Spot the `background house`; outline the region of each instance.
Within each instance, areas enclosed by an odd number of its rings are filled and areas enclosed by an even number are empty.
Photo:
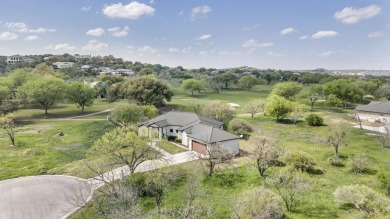
[[[390,101],[384,102],[372,101],[367,105],[358,105],[355,109],[356,112],[360,119],[365,121],[374,122],[390,121]]]
[[[144,136],[155,137],[161,139],[170,136],[174,136],[181,140],[181,143],[186,146],[191,150],[204,154],[207,154],[207,150],[211,150],[218,145],[220,145],[230,150],[235,155],[239,153],[239,136],[235,135],[223,130],[223,122],[219,121],[195,114],[196,113],[171,111],[169,112],[147,121],[139,124],[139,135]]]

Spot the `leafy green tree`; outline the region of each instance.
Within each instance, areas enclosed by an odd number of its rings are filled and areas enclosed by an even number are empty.
[[[202,81],[194,79],[186,79],[188,80],[184,80],[181,85],[182,89],[190,91],[192,96],[194,95],[193,92],[196,91],[201,92],[203,88],[203,84]]]
[[[98,140],[93,144],[91,151],[94,155],[99,154],[103,155],[103,159],[105,163],[109,166],[113,164],[118,165],[126,165],[129,167],[130,173],[134,173],[134,172],[138,166],[148,160],[153,160],[160,154],[154,150],[152,146],[147,139],[139,136],[135,133],[130,131],[127,128],[119,127],[111,131],[106,133]]]
[[[207,117],[215,119],[221,121],[227,122],[231,120],[235,117],[235,111],[230,108],[225,101],[214,101],[207,104],[203,107],[203,115]]]
[[[22,85],[19,89],[19,94],[30,103],[34,103],[39,104],[44,108],[46,114],[48,114],[48,109],[55,104],[60,101],[64,99],[66,92],[67,86],[62,79],[55,78],[51,76],[42,76],[44,77],[37,78],[29,81]]]
[[[138,75],[142,76],[147,75],[153,74],[153,69],[146,67],[144,68],[142,68],[138,73]]]
[[[27,80],[32,79],[30,78],[34,75],[31,73],[32,69],[30,68],[19,68],[15,69],[11,72],[10,72],[9,76],[13,81],[15,87],[18,87],[25,83]]]
[[[292,99],[301,91],[303,87],[299,84],[294,82],[286,82],[284,83],[279,83],[275,85],[272,91],[271,95],[277,95],[283,97],[287,99]]]
[[[253,131],[253,129],[250,124],[246,121],[242,119],[236,118],[235,118],[231,120],[228,125],[228,130],[235,134],[240,135],[249,135],[249,133]]]
[[[86,106],[92,106],[95,99],[95,90],[87,85],[80,83],[73,83],[68,86],[67,93],[67,97],[70,101],[70,102],[75,104],[82,108],[82,112],[84,112],[85,105]]]
[[[291,102],[285,98],[277,95],[275,95],[268,98],[266,103],[265,112],[268,116],[274,117],[277,119],[275,120],[280,120],[286,117],[289,112],[290,112],[290,108]]]
[[[174,95],[166,83],[155,78],[150,76],[145,76],[141,77],[137,77],[133,78],[128,81],[124,82],[124,83],[121,87],[121,94],[127,99],[136,101],[137,104],[142,105],[153,105],[157,107],[165,105],[163,100],[170,101],[173,95]]]
[[[8,114],[0,116],[0,130],[3,134],[9,138],[13,146],[15,146],[15,130],[14,115],[12,114]]]
[[[250,75],[245,75],[247,76],[244,76],[239,79],[239,83],[241,88],[249,90],[251,88],[257,84],[258,82],[256,78]]]
[[[41,75],[39,76],[47,75],[45,76],[50,75],[55,76],[56,74],[56,73],[53,67],[48,65],[45,63],[41,63],[37,65],[35,65],[37,66],[33,69],[31,73],[37,75]]]
[[[265,74],[261,77],[266,80],[268,85],[272,82],[273,78],[271,74],[269,73]]]
[[[317,102],[319,98],[323,96],[323,89],[321,85],[317,84],[313,84],[311,85],[310,86],[307,95],[309,99],[311,105],[311,109],[315,108],[314,107],[315,102]]]
[[[141,106],[142,112],[143,110],[143,115],[148,119],[150,119],[156,117],[158,114],[158,109],[153,105],[143,105],[145,106]]]
[[[326,96],[333,94],[338,98],[342,100],[344,104],[344,107],[347,107],[347,103],[349,103],[356,102],[361,100],[363,96],[363,91],[358,87],[357,83],[347,79],[338,79],[331,82],[326,83],[324,86],[324,91]]]
[[[0,77],[0,114],[5,114],[12,111],[14,109],[13,105],[10,100],[14,97],[14,84],[12,78],[8,77]]]
[[[332,106],[337,106],[342,104],[342,99],[341,101],[338,97],[337,99],[337,96],[333,94],[330,94],[326,96],[325,105],[329,106],[328,107],[328,109],[329,111]]]
[[[228,88],[229,84],[236,83],[238,79],[237,76],[232,73],[221,73],[223,74],[219,74],[214,77],[214,80],[218,82],[224,83],[225,84],[225,88]]]
[[[111,112],[111,119],[117,124],[124,127],[128,127],[132,124],[134,124],[141,121],[143,116],[143,111],[141,107],[134,105],[124,105],[126,106],[122,106],[115,109]]]
[[[381,86],[376,92],[376,96],[379,98],[384,98],[388,100],[390,99],[390,84],[385,84]]]

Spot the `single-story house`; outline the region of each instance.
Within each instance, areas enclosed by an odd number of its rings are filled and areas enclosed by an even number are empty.
[[[144,136],[155,137],[161,139],[170,136],[174,136],[181,140],[181,143],[192,150],[202,154],[207,154],[207,151],[213,150],[211,148],[219,145],[226,148],[235,155],[239,153],[239,136],[235,135],[223,130],[223,122],[212,119],[189,112],[170,111],[170,112],[163,114],[138,125],[139,129],[139,135]]]
[[[372,101],[367,105],[358,105],[355,109],[356,112],[360,119],[361,120],[372,122],[375,122],[390,121],[390,101],[384,102]]]

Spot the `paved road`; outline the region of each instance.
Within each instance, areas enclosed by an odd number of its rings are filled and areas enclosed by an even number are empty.
[[[0,219],[48,219],[61,218],[76,207],[71,202],[76,196],[75,188],[85,188],[80,190],[84,196],[88,196],[92,193],[88,189],[88,182],[85,180],[69,176],[31,176],[12,179],[10,180],[0,181]]]
[[[81,194],[83,197],[79,200],[86,201],[91,194],[91,189],[94,190],[104,185],[98,177],[86,180],[68,176],[38,176],[24,177],[0,181],[0,219],[48,219],[65,218],[80,208],[71,203]],[[158,160],[143,162],[136,170],[136,172],[143,172],[166,166],[188,162],[197,159],[195,152],[189,151],[172,155],[164,151],[165,156]],[[124,166],[113,170],[106,173],[101,176],[105,179],[116,180],[122,177],[130,174],[128,167]]]

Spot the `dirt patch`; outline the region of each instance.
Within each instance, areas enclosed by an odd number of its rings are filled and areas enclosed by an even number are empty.
[[[347,120],[340,118],[332,118],[331,120],[330,118],[330,123],[335,124],[349,124],[356,125],[356,123],[351,122]]]
[[[226,105],[228,105],[230,109],[234,110],[236,108],[234,107],[238,107],[241,105],[234,103],[226,103]]]

